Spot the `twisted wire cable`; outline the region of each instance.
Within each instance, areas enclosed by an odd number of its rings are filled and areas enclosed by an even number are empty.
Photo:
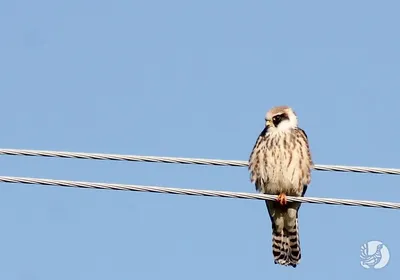
[[[69,158],[80,159],[103,160],[123,161],[140,162],[165,163],[184,164],[206,165],[222,166],[245,167],[249,165],[247,161],[233,160],[206,159],[202,158],[191,158],[169,157],[151,156],[129,155],[108,154],[100,153],[67,152],[61,151],[28,150],[18,149],[0,149],[0,155],[23,156],[35,156],[48,157]],[[312,169],[323,171],[348,172],[383,174],[396,175],[400,175],[400,169],[390,168],[367,167],[357,166],[327,165],[315,164]]]
[[[118,184],[89,182],[73,181],[47,179],[20,177],[0,176],[0,182],[9,183],[17,183],[33,185],[59,186],[64,187],[97,189],[110,190],[118,190],[142,192],[147,192],[169,194],[199,196],[227,198],[264,200],[275,200],[278,196],[264,194],[222,191],[175,188],[167,187],[138,185]],[[306,197],[297,197],[287,196],[287,202],[297,202],[319,204],[357,206],[394,209],[400,209],[400,203],[359,200],[328,198]]]

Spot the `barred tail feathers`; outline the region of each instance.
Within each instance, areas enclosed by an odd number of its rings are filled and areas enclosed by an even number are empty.
[[[275,263],[280,265],[296,267],[299,263],[301,258],[301,253],[299,236],[298,231],[298,223],[296,218],[295,226],[289,230],[285,228],[279,232],[273,228],[272,235],[272,249]]]

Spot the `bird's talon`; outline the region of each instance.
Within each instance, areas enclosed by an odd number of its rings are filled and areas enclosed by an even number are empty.
[[[285,194],[283,193],[282,193],[278,196],[277,201],[283,206],[287,204],[287,199]]]

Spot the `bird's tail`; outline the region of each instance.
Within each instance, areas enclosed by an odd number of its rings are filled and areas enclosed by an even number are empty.
[[[273,229],[272,234],[272,247],[274,259],[275,263],[280,265],[296,267],[300,261],[301,257],[301,253],[299,236],[298,231],[298,222],[296,218],[295,226],[289,230],[283,228],[283,231],[279,232]]]

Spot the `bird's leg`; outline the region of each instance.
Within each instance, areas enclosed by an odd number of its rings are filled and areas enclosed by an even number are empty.
[[[287,200],[286,195],[285,193],[281,193],[277,198],[277,200],[280,204],[281,205],[283,206],[287,204]]]

